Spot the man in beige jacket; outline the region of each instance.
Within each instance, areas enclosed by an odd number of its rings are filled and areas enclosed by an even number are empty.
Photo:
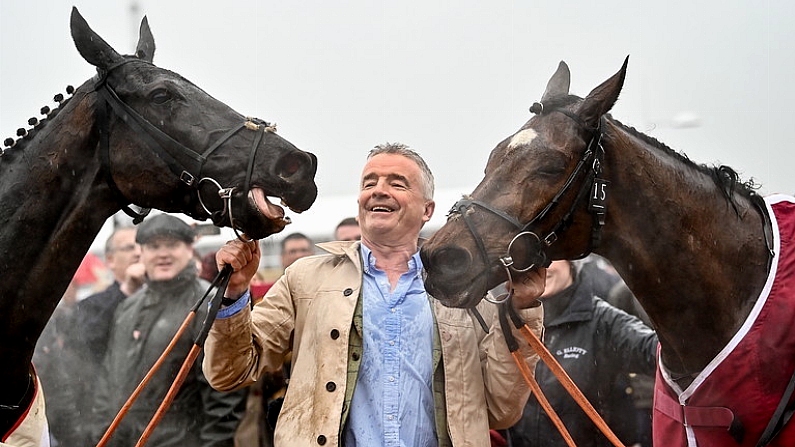
[[[496,307],[485,302],[477,306],[490,326],[487,334],[466,310],[445,307],[424,293],[418,247],[418,233],[434,212],[432,173],[420,156],[402,144],[385,144],[371,151],[362,175],[358,202],[362,241],[318,244],[327,254],[303,258],[288,268],[259,304],[251,308],[248,283],[259,265],[259,244],[231,241],[216,254],[219,266],[229,264],[236,270],[225,293],[227,297],[205,345],[204,371],[211,385],[222,391],[247,386],[266,370],[279,368],[285,351],[292,350],[292,375],[275,434],[276,446],[472,446],[489,446],[489,428],[507,428],[518,420],[530,392],[509,352],[496,317]],[[513,303],[536,334],[542,330],[542,312],[535,299],[544,290],[544,269],[529,274],[533,289]],[[525,345],[522,352],[532,371],[538,357]]]

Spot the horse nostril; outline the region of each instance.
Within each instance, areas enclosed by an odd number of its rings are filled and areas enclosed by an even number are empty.
[[[445,246],[428,255],[430,263],[429,271],[446,279],[453,279],[469,270],[472,263],[472,258],[469,252],[462,248],[454,246]]]
[[[278,161],[275,167],[277,175],[283,178],[289,178],[301,171],[302,165],[306,162],[305,157],[302,157],[300,153],[294,152],[285,155]]]

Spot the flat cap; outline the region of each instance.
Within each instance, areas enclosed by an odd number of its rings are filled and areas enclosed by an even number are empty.
[[[174,239],[183,241],[189,244],[193,244],[195,237],[195,233],[193,228],[179,218],[166,214],[160,214],[144,220],[138,227],[136,235],[136,242],[140,244],[145,244],[158,237]]]

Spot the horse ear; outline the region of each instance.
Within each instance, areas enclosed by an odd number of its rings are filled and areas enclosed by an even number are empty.
[[[561,61],[556,71],[548,82],[546,89],[541,99],[541,103],[550,98],[568,95],[570,86],[570,71],[567,65],[564,61]]]
[[[577,113],[586,123],[595,128],[597,127],[602,115],[606,114],[614,105],[617,100],[624,83],[629,56],[627,56],[621,68],[617,73],[590,92],[579,109]]]
[[[147,18],[145,15],[140,25],[139,38],[139,42],[138,42],[135,55],[140,59],[152,63],[155,50],[155,44],[153,36],[149,27]]]
[[[106,69],[124,58],[118,53],[89,27],[85,19],[81,16],[76,7],[73,7],[71,15],[70,24],[72,37],[79,52],[84,59],[91,64],[100,69]]]

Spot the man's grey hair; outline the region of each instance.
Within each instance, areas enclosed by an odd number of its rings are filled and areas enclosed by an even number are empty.
[[[403,156],[415,162],[419,166],[421,173],[425,199],[432,200],[434,195],[434,177],[429,167],[422,157],[415,151],[411,149],[406,145],[401,143],[385,143],[375,146],[370,152],[367,158],[368,160],[377,155],[384,154],[393,154]]]

